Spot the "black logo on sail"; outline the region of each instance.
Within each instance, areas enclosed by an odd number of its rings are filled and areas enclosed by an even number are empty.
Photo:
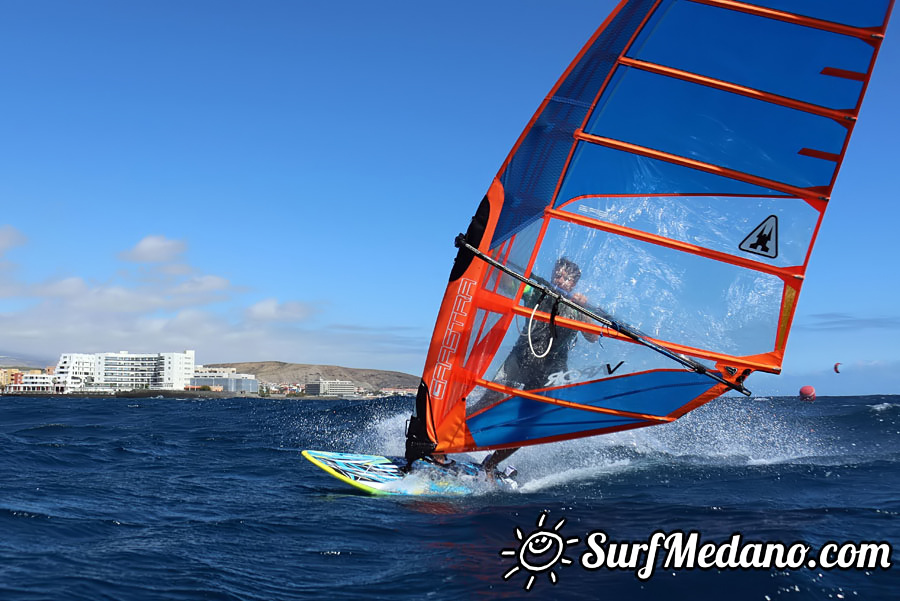
[[[739,246],[740,250],[751,253],[771,258],[776,258],[778,253],[778,224],[776,215],[770,215],[751,232],[743,241]]]

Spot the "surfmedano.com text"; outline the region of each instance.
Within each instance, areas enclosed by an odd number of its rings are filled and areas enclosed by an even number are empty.
[[[580,563],[586,570],[611,569],[635,572],[636,577],[642,581],[650,578],[658,565],[667,570],[696,569],[783,569],[816,568],[824,570],[839,569],[887,569],[891,567],[892,546],[886,542],[844,542],[828,541],[815,553],[811,545],[801,541],[788,544],[776,541],[745,541],[740,533],[734,533],[726,543],[702,542],[698,531],[674,531],[670,533],[655,531],[646,542],[625,542],[611,541],[605,532],[599,530],[590,532],[584,541],[589,548],[581,555]]]

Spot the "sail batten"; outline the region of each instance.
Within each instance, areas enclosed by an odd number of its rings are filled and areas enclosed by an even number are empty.
[[[690,0],[699,4],[703,4],[741,12],[767,18],[801,25],[833,33],[856,37],[863,40],[882,39],[886,28],[888,11],[882,24],[865,27],[858,27],[815,18],[786,11],[769,8],[756,4],[740,2],[732,0]]]
[[[443,453],[539,444],[668,423],[731,389],[748,393],[743,383],[756,371],[779,373],[809,258],[849,142],[894,1],[869,0],[859,5],[831,0],[799,5],[788,0],[623,0],[549,91],[502,165],[459,248],[427,356],[420,398],[434,452]]]
[[[623,57],[618,60],[621,65],[665,76],[679,79],[692,83],[757,99],[808,113],[833,119],[840,123],[851,122],[855,120],[855,112],[851,109],[832,109],[758,89],[681,70],[650,62]],[[823,74],[831,74],[834,70],[825,72],[823,67]],[[858,77],[846,77],[860,82]],[[859,75],[865,79],[865,73]]]
[[[507,394],[511,397],[516,396],[533,400],[547,404],[605,414],[664,423],[674,421],[674,418],[666,416],[652,415],[583,404],[558,399],[540,394],[513,389],[484,380],[476,379],[475,384],[488,389]],[[478,415],[493,407],[485,407],[472,413],[470,417]],[[540,392],[548,394],[552,392],[552,388]]]
[[[797,187],[783,182],[764,178],[719,165],[697,160],[628,142],[582,132],[576,132],[576,139],[585,142],[618,150],[623,150],[633,154],[659,159],[670,163],[721,176],[799,197],[817,200],[827,200],[821,186],[813,186],[806,188]]]

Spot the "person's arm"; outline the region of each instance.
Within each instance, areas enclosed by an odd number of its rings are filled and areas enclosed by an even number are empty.
[[[579,293],[573,293],[571,296],[571,300],[583,306],[587,304],[587,298],[583,294]],[[594,343],[599,339],[599,335],[594,333],[586,332],[582,331],[581,333],[584,338],[589,342]]]

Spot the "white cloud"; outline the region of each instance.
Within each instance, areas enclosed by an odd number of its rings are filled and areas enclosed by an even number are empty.
[[[125,350],[136,352],[162,352],[195,349],[200,363],[276,360],[301,363],[331,364],[415,372],[419,370],[427,347],[428,333],[403,329],[371,330],[332,325],[316,329],[309,326],[309,318],[319,311],[314,305],[294,300],[265,299],[248,307],[240,302],[245,289],[218,275],[204,274],[178,260],[187,244],[160,236],[148,236],[120,257],[138,264],[125,265],[101,283],[73,275],[33,284],[17,279],[9,268],[7,277],[0,277],[0,295],[11,309],[0,313],[0,330],[4,352],[45,357],[52,362],[63,352],[99,352]],[[5,249],[25,238],[9,227],[3,229]],[[0,276],[4,265],[0,259]]]
[[[66,306],[58,307],[59,312],[73,311],[86,313],[93,317],[102,319],[101,315],[110,314],[130,314],[151,312],[169,305],[164,294],[151,290],[139,288],[135,289],[118,285],[105,285],[89,288],[82,294],[68,300]]]
[[[10,275],[14,270],[9,268],[9,264],[0,260],[0,299],[7,298],[14,298],[22,296],[24,286],[18,282]]]
[[[167,276],[178,276],[191,274],[193,270],[189,265],[177,263],[171,263],[169,264],[160,265],[156,267],[156,271],[161,274]]]
[[[886,330],[900,328],[900,317],[894,316],[861,316],[844,313],[823,313],[810,315],[812,323],[801,323],[796,326],[798,330],[845,330],[858,331],[864,329]]]
[[[76,297],[84,294],[88,292],[88,286],[81,277],[69,277],[61,280],[36,286],[33,291],[36,296],[47,297]]]
[[[193,294],[226,290],[231,286],[227,279],[217,276],[211,275],[195,276],[171,289],[174,294]]]
[[[157,235],[149,235],[144,238],[133,248],[120,254],[120,258],[127,261],[142,263],[161,263],[174,261],[181,254],[186,250],[186,245],[183,241],[167,239],[165,236]]]
[[[291,301],[283,303],[279,303],[276,299],[270,298],[259,302],[251,306],[247,310],[247,316],[250,320],[257,321],[284,322],[291,322],[303,320],[312,313],[311,308],[307,305],[299,302]]]
[[[28,240],[24,235],[11,225],[2,225],[0,228],[0,256],[2,256],[5,252],[11,248],[22,245]]]
[[[123,350],[134,352],[168,352],[196,349],[198,362],[207,363],[275,360],[301,363],[341,365],[351,367],[398,370],[416,374],[421,369],[428,341],[426,332],[385,330],[351,331],[346,328],[327,327],[316,329],[298,327],[294,324],[276,320],[234,320],[205,306],[188,307],[174,311],[152,311],[152,301],[137,312],[121,306],[116,310],[110,310],[121,291],[98,290],[84,298],[105,298],[110,304],[73,303],[68,299],[57,298],[10,314],[0,314],[0,330],[3,334],[4,351],[45,357],[54,362],[62,352],[103,352]],[[280,303],[269,315],[284,317],[299,314],[298,303]]]

